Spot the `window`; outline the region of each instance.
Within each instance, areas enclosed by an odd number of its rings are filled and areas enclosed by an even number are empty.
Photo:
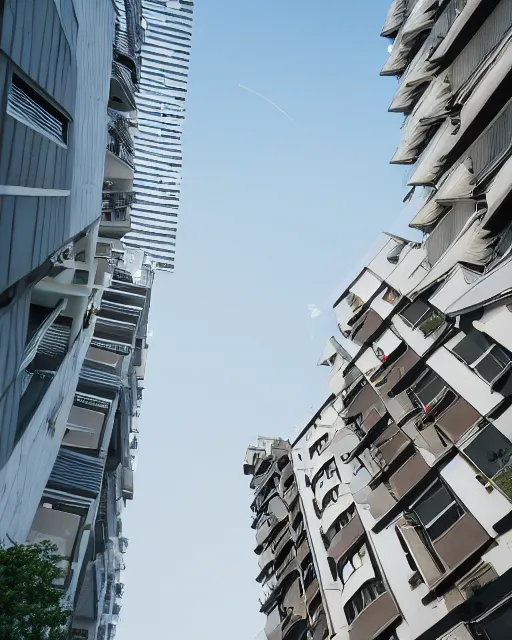
[[[323,450],[328,442],[328,434],[325,434],[315,442],[309,450],[310,454],[310,459],[312,459],[315,454],[320,455]]]
[[[383,580],[375,579],[366,583],[365,583],[347,603],[344,608],[345,614],[348,624],[352,624],[359,615],[375,600],[386,591],[385,587],[382,581]]]
[[[322,510],[325,510],[328,505],[332,503],[337,502],[338,498],[338,486],[336,486],[327,493],[324,497],[322,501]]]
[[[429,412],[435,404],[441,397],[447,387],[444,381],[436,374],[429,369],[426,374],[422,376],[420,380],[413,385],[411,389],[422,405],[426,412]]]
[[[339,531],[346,527],[352,520],[355,517],[356,513],[355,503],[352,503],[349,508],[342,513],[335,521],[327,531],[324,537],[327,543],[327,547],[330,544]]]
[[[367,553],[366,545],[363,545],[354,555],[339,562],[337,569],[339,578],[344,585],[356,570],[362,567],[364,557]]]
[[[426,337],[434,332],[442,326],[445,322],[444,317],[434,309],[424,302],[418,299],[402,311],[400,315],[406,322],[408,324],[415,329],[419,329],[424,335]]]
[[[408,324],[414,327],[423,319],[430,310],[429,306],[421,300],[418,299],[403,310],[400,315]]]
[[[362,299],[358,296],[351,292],[350,292],[346,298],[347,302],[347,303],[352,310],[353,314],[354,313],[363,306],[364,303]]]
[[[414,507],[414,512],[433,543],[436,540],[440,537],[454,524],[464,515],[464,510],[453,495],[439,479],[431,486],[420,500]]]
[[[333,459],[327,468],[325,473],[327,478],[330,479],[336,475],[337,473],[337,469],[336,464],[334,459]]]
[[[489,423],[486,427],[481,430],[476,437],[463,451],[475,465],[479,469],[490,479],[510,498],[512,498],[512,466],[511,462],[512,454],[512,443],[495,427]]]
[[[391,287],[388,287],[383,296],[383,300],[393,305],[397,302],[400,297],[400,294],[395,290]]]
[[[482,333],[476,330],[472,330],[458,343],[453,347],[452,352],[457,356],[471,368],[475,370],[480,377],[485,380],[488,384],[492,384],[502,373],[510,368],[511,364],[511,359],[507,353],[492,340]]]
[[[7,113],[11,116],[27,126],[50,139],[61,146],[65,146],[67,141],[68,119],[49,102],[43,98],[41,94],[17,75],[13,74],[7,105]]]

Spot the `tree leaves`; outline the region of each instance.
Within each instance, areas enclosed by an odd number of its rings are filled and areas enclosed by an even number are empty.
[[[6,549],[0,546],[0,640],[59,640],[65,637],[61,628],[67,624],[69,612],[63,609],[61,603],[61,592],[52,585],[55,580],[62,577],[62,571],[57,565],[62,559],[57,553],[57,547],[47,541],[31,545],[14,545]]]

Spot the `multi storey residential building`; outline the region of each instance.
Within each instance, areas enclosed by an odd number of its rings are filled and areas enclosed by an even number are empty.
[[[129,544],[122,530],[122,512],[127,500],[133,499],[133,476],[139,441],[138,424],[148,348],[148,323],[155,264],[154,243],[124,242],[138,216],[132,214],[138,196],[142,204],[147,195],[133,183],[138,157],[136,134],[145,131],[144,116],[138,121],[137,89],[141,80],[141,45],[149,23],[158,31],[151,7],[162,3],[145,2],[148,21],[143,18],[141,0],[13,0],[0,4],[0,62],[3,111],[0,123],[0,544],[52,541],[62,557],[63,578],[56,582],[71,613],[69,631],[71,639],[112,640],[115,636],[123,591],[124,554]],[[191,3],[183,1],[176,11],[186,13]],[[141,166],[157,151],[149,148]]]
[[[193,4],[190,0],[172,0],[168,2],[157,0],[142,0],[144,18],[141,49],[142,61],[139,86],[137,95],[138,125],[135,140],[135,155],[136,159],[135,188],[138,196],[131,213],[132,227],[125,240],[128,246],[143,248],[154,261],[156,268],[168,271],[174,269],[174,262],[181,177],[182,158],[181,141],[182,126],[184,121],[188,71],[190,58]]]
[[[321,363],[328,368],[329,398],[292,444],[279,441],[288,459],[314,567],[325,619],[302,615],[309,602],[303,582],[292,602],[288,598],[288,583],[280,579],[299,562],[299,546],[294,542],[284,563],[265,540],[273,541],[280,524],[263,504],[268,530],[256,549],[266,570],[262,580],[267,590],[261,611],[267,614],[267,638],[289,640],[314,636],[361,640],[502,640],[512,631],[512,329],[510,201],[510,132],[512,3],[508,0],[395,0],[391,5],[382,34],[395,40],[382,74],[401,77],[390,109],[406,114],[402,140],[391,162],[412,165],[407,179],[422,200],[410,226],[425,232],[421,243],[383,233],[366,262],[333,306],[339,333],[331,339]],[[279,457],[263,443],[248,450],[246,470],[254,474],[252,484],[257,492],[277,481],[266,476]],[[281,520],[290,519],[294,504],[278,505]],[[302,620],[290,626],[287,621],[297,610]]]

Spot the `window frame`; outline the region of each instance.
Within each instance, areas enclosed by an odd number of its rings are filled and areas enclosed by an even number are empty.
[[[428,413],[435,407],[444,396],[449,389],[448,384],[436,372],[429,368],[427,368],[425,372],[411,385],[410,390],[425,412]],[[418,386],[422,384],[428,375],[433,375],[444,384],[443,388],[425,404],[419,394],[424,392],[434,381],[433,379],[420,391],[418,391]]]
[[[512,359],[504,348],[495,340],[486,334],[475,329],[472,329],[462,337],[460,341],[449,350],[458,360],[462,362],[487,384],[491,387],[509,370],[512,368]],[[489,344],[488,348],[478,357],[470,363],[461,353],[455,350],[467,339],[471,340],[471,336],[475,334],[480,334]],[[494,350],[500,351],[509,361],[505,364],[493,355],[495,362],[503,365],[501,370],[493,379],[489,380],[478,370],[478,366],[489,356],[491,355]]]
[[[441,313],[432,306],[420,298],[418,298],[399,312],[399,316],[411,329],[421,331],[424,337],[428,337],[436,331],[445,323],[445,319]],[[424,313],[414,322],[405,316],[404,312],[418,304],[422,304],[426,306]],[[435,318],[439,318],[440,322],[438,325],[426,331],[422,328],[425,323]]]
[[[345,586],[348,581],[357,570],[363,567],[364,561],[363,559],[368,555],[368,550],[366,540],[356,551],[347,556],[337,563],[337,575],[342,585]],[[344,576],[344,571],[346,567],[350,567],[352,569],[346,579]],[[354,562],[357,557],[358,563]]]
[[[424,531],[432,545],[450,530],[467,512],[466,508],[461,504],[457,497],[440,477],[435,480],[429,485],[418,499],[411,505],[410,510],[416,517],[423,531]],[[420,504],[428,498],[431,499],[435,494],[432,490],[436,488],[437,484],[437,493],[442,488],[452,500],[427,522],[424,522],[417,509]],[[451,510],[455,505],[460,512],[456,520],[450,524],[440,533],[435,536],[431,535],[430,531],[436,523]]]

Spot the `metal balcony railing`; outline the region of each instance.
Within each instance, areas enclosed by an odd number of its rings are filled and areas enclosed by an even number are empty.
[[[107,148],[118,157],[131,167],[134,167],[133,159],[134,153],[134,145],[129,130],[129,123],[127,119],[112,109],[108,109],[109,120],[108,129],[108,135]]]
[[[112,72],[113,78],[117,80],[125,95],[127,103],[131,110],[135,111],[137,107],[136,105],[135,98],[136,87],[133,79],[132,72],[123,64],[114,60],[112,66]]]

